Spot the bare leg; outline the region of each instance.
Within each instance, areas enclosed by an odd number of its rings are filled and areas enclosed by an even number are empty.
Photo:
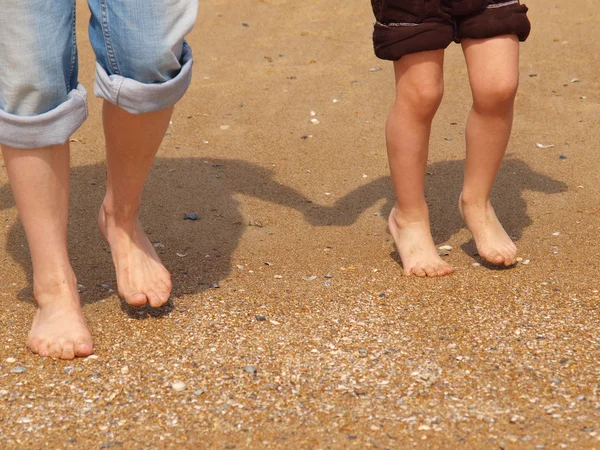
[[[406,55],[394,63],[396,78],[396,98],[388,116],[386,128],[387,149],[392,180],[396,196],[396,202],[388,220],[389,229],[398,249],[406,275],[429,276],[442,276],[451,273],[454,269],[440,258],[431,235],[428,209],[424,194],[424,181],[427,162],[429,139],[432,121],[441,101],[443,93],[443,50],[439,50]]]
[[[459,203],[460,208],[467,225],[474,237],[479,255],[491,263],[508,266],[515,263],[517,250],[515,245],[500,224],[490,203],[490,194],[509,141],[513,118],[514,100],[518,85],[519,44],[515,35],[482,40],[465,39],[462,44],[468,68],[470,82],[473,95],[473,106],[468,119],[466,133],[466,142],[467,148],[464,186]]]
[[[169,123],[173,108],[147,114],[133,115],[110,103],[104,102],[103,115],[107,154],[107,191],[99,215],[99,227],[110,246],[116,271],[119,294],[131,305],[140,306],[148,303],[155,308],[167,303],[171,290],[171,279],[139,223],[142,191],[146,178]]]
[[[19,149],[3,146],[2,151],[16,203],[26,234],[32,260],[34,277],[34,294],[38,307],[27,341],[29,348],[40,355],[66,359],[90,355],[93,351],[92,339],[85,322],[77,289],[77,281],[70,264],[67,252],[67,231],[69,184],[69,148],[66,144],[38,149]]]

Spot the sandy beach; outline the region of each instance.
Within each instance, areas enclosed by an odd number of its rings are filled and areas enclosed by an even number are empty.
[[[437,279],[405,278],[385,223],[394,200],[385,153],[384,121],[393,98],[393,67],[373,55],[371,38],[373,19],[369,1],[202,0],[199,19],[189,41],[195,56],[193,85],[177,107],[145,189],[142,221],[174,281],[172,301],[161,310],[130,309],[118,297],[111,255],[95,223],[106,185],[100,100],[93,98],[94,57],[88,42],[86,2],[78,0],[80,79],[90,93],[89,118],[72,138],[70,249],[96,351],[93,357],[66,362],[40,358],[26,349],[25,340],[35,310],[27,245],[4,170],[0,171],[0,329],[0,431],[5,449],[234,449],[422,448],[427,449],[600,449],[600,61],[600,13],[596,0],[528,0],[533,31],[521,48],[521,78],[512,139],[493,194],[495,208],[508,233],[517,241],[521,263],[506,270],[483,265],[457,210],[464,159],[464,128],[471,101],[466,69],[460,46],[452,45],[445,54],[445,96],[433,126],[426,190],[436,245],[451,245],[444,258],[459,269],[453,275]],[[198,220],[183,220],[188,213],[197,213]]]

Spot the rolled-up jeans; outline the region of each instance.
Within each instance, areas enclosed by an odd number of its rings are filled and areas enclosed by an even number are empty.
[[[75,0],[0,0],[0,144],[18,148],[36,148],[65,143],[87,117],[86,89],[78,82],[78,63],[75,28]],[[96,56],[95,95],[118,106],[131,113],[138,114],[156,111],[172,106],[183,96],[191,81],[192,53],[184,38],[191,30],[197,16],[198,0],[88,0],[91,16],[89,27],[90,40]]]

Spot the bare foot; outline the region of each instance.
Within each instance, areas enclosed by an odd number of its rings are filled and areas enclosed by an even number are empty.
[[[42,356],[63,359],[72,359],[76,357],[84,357],[93,354],[93,341],[85,321],[80,303],[75,277],[72,273],[58,282],[52,283],[44,283],[45,287],[36,282],[34,290],[38,306],[27,340],[27,344],[31,351]]]
[[[405,275],[409,276],[413,274],[419,277],[429,277],[444,276],[454,272],[454,268],[442,259],[439,255],[431,235],[427,213],[425,211],[425,217],[417,221],[408,221],[402,218],[395,205],[390,214],[388,221],[388,226],[397,248],[401,259]]]
[[[510,238],[499,221],[489,200],[485,203],[480,204],[465,202],[461,194],[459,201],[459,207],[461,214],[473,236],[480,256],[492,264],[508,266],[515,264],[516,262],[517,247]]]
[[[107,214],[104,204],[99,211],[99,224],[100,230],[110,246],[117,277],[118,291],[128,304],[135,306],[142,306],[148,303],[153,307],[160,307],[168,301],[172,287],[170,275],[162,264],[151,243],[146,236],[139,223],[136,216],[132,221],[117,221],[114,216]]]

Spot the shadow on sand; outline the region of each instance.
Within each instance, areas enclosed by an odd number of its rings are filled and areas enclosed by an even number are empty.
[[[390,177],[383,177],[361,186],[346,195],[331,206],[321,206],[312,202],[301,193],[274,180],[272,170],[240,160],[215,160],[207,158],[193,158],[179,159],[157,158],[145,191],[142,222],[164,263],[173,275],[174,296],[196,293],[213,287],[228,276],[232,269],[232,256],[247,226],[257,226],[256,230],[268,234],[269,226],[261,228],[261,217],[242,217],[236,194],[243,194],[300,211],[311,226],[351,226],[364,210],[382,199],[386,199],[382,220],[386,218],[393,204],[393,194]],[[69,249],[74,269],[83,285],[85,302],[94,302],[112,295],[110,288],[117,289],[109,251],[96,226],[97,210],[103,198],[105,183],[105,168],[101,164],[72,168]],[[509,235],[518,241],[524,229],[532,223],[522,193],[529,190],[551,194],[567,191],[566,184],[533,171],[522,161],[509,158],[504,162],[495,187],[493,200],[495,208]],[[445,242],[463,227],[456,205],[461,185],[463,166],[462,160],[432,163],[428,168],[426,193],[430,209],[433,237],[436,242]],[[8,237],[8,252],[20,264],[32,280],[31,267],[24,232],[19,222],[11,226]],[[0,210],[14,206],[9,185],[0,186]],[[194,211],[199,217],[198,221],[183,220],[184,215]],[[20,293],[23,298],[32,298],[32,289],[30,285]],[[470,254],[477,252],[472,242],[462,247]],[[172,305],[167,305],[160,311],[146,313],[155,315],[168,313]],[[138,318],[141,312],[134,313],[124,304],[123,309]],[[184,259],[175,253],[185,254]]]

